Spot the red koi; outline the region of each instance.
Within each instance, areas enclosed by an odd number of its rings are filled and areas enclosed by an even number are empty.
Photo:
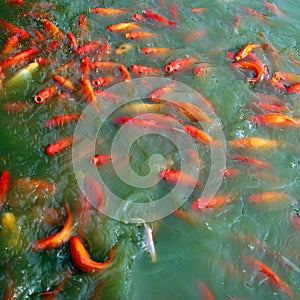
[[[36,62],[41,66],[50,65],[52,62],[50,59],[42,57],[39,57],[33,60]]]
[[[260,47],[260,44],[250,43],[244,46],[239,50],[235,56],[235,60],[237,60],[237,61],[246,58],[249,53],[255,49]]]
[[[184,37],[183,41],[187,43],[188,42],[192,41],[196,39],[198,39],[205,35],[207,32],[207,30],[201,29],[194,31],[188,34]]]
[[[206,300],[213,300],[215,299],[211,291],[206,284],[202,281],[198,281],[197,280],[196,285],[198,291],[201,295],[201,299]]]
[[[265,1],[263,2],[266,7],[271,11],[275,12],[277,15],[283,17],[281,16],[285,16],[285,14],[273,3],[267,2],[269,1]]]
[[[234,28],[236,32],[240,26],[241,19],[241,15],[239,13],[237,14],[236,15],[234,19]]]
[[[106,76],[104,77],[99,77],[92,80],[92,82],[93,86],[98,87],[100,87],[106,85],[110,85],[114,84],[117,80],[116,77],[110,76]]]
[[[118,16],[118,15],[127,13],[129,11],[125,8],[101,8],[97,7],[95,8],[89,8],[89,12],[104,16]]]
[[[129,72],[126,67],[122,64],[120,65],[119,66],[119,70],[121,73],[124,81],[125,80],[131,80],[131,76]]]
[[[128,32],[124,34],[124,37],[129,39],[136,40],[142,40],[150,38],[157,38],[158,36],[158,34],[150,32],[142,31],[131,31],[133,32]]]
[[[43,27],[45,31],[52,39],[56,39],[58,38],[59,40],[63,39],[64,35],[61,31],[55,24],[50,21],[46,19],[43,19],[42,21]]]
[[[113,119],[113,122],[118,124],[122,124],[123,125],[130,121],[130,125],[138,127],[145,127],[156,128],[160,129],[164,127],[160,124],[159,124],[153,120],[146,118],[138,118],[127,116],[118,116]]]
[[[19,37],[17,35],[13,35],[13,36],[8,37],[1,51],[2,56],[3,55],[7,55],[12,53],[16,48],[19,44]]]
[[[277,140],[270,140],[262,138],[254,137],[248,137],[244,138],[240,138],[233,140],[230,141],[231,146],[235,148],[243,148],[250,149],[248,148],[265,149],[272,148],[281,144],[282,144],[282,142]]]
[[[132,15],[132,19],[135,21],[141,22],[145,22],[146,20],[146,18],[140,14],[136,13]]]
[[[234,195],[224,194],[219,194],[221,195],[217,195],[210,199],[208,203],[207,200],[202,198],[198,198],[192,202],[192,208],[195,210],[199,210],[212,209],[217,208],[226,204],[232,203],[234,199]]]
[[[72,234],[72,227],[73,219],[70,210],[69,206],[66,202],[64,206],[67,216],[67,218],[65,223],[62,229],[58,232],[36,241],[32,246],[32,250],[38,251],[42,250],[53,249],[60,247],[62,245],[67,242]]]
[[[286,127],[299,127],[300,125],[300,119],[295,118],[277,113],[272,113],[268,114],[254,116],[249,116],[249,121],[262,125],[267,126]]]
[[[267,162],[262,160],[252,158],[248,156],[238,155],[229,155],[228,157],[231,159],[236,160],[240,162],[244,163],[253,167],[260,168],[269,168],[270,166],[271,165]]]
[[[32,56],[39,52],[39,49],[37,48],[32,48],[19,52],[16,54],[10,57],[5,59],[0,63],[0,67],[4,70],[9,68],[13,66],[17,66],[28,61]]]
[[[264,191],[266,192],[255,193],[248,196],[248,202],[251,203],[260,204],[264,204],[262,203],[268,204],[280,201],[287,201],[291,199],[291,196],[288,194],[282,191]]]
[[[57,75],[53,77],[54,81],[58,82],[61,85],[66,89],[70,91],[72,91],[76,90],[76,88],[74,84],[67,78],[60,76]]]
[[[242,9],[249,14],[257,18],[261,21],[266,22],[264,23],[269,23],[269,21],[267,17],[261,13],[256,11],[256,10],[246,7],[243,7]]]
[[[42,103],[46,102],[48,100],[53,97],[56,91],[57,87],[54,85],[49,86],[51,87],[45,88],[43,89],[36,94],[34,98],[34,101],[39,104]]]
[[[84,195],[89,202],[98,210],[100,210],[104,207],[105,201],[105,196],[102,187],[98,181],[92,176],[88,175],[85,179],[84,184],[85,192],[86,194]]]
[[[175,3],[174,1],[170,6],[170,14],[173,19],[177,21],[179,20],[177,5],[176,1]]]
[[[248,101],[248,106],[250,107],[254,110],[261,113],[275,113],[286,112],[290,111],[288,107],[288,106],[278,103],[270,103],[254,101],[250,101],[249,103]]]
[[[173,60],[168,63],[165,67],[165,72],[168,74],[179,71],[182,71],[188,68],[193,64],[197,62],[198,58],[194,57],[188,57],[186,58]]]
[[[112,157],[111,154],[102,154],[100,155],[96,155],[90,159],[91,163],[92,164],[97,166],[97,167],[102,164],[107,162],[111,161]]]
[[[56,40],[50,43],[48,48],[47,48],[46,52],[50,54],[56,51],[56,49],[57,51],[60,45],[60,42]]]
[[[15,35],[21,38],[27,39],[29,37],[29,33],[25,30],[21,28],[6,21],[4,20],[6,19],[1,18],[0,21],[0,27],[1,27],[3,31],[7,32],[9,34]]]
[[[255,82],[259,81],[263,74],[263,70],[261,65],[255,62],[247,61],[240,60],[240,61],[231,62],[230,67],[237,68],[248,71],[251,71],[255,73],[255,76],[247,80],[252,83],[257,83]]]
[[[130,71],[132,72],[138,76],[149,76],[156,75],[162,72],[161,71],[159,68],[158,68],[141,65],[133,64],[132,66],[131,64]]]
[[[286,91],[289,93],[300,93],[300,82],[293,84],[287,87],[286,86]]]
[[[155,47],[143,47],[145,48],[141,48],[140,50],[143,54],[150,55],[169,55],[172,50],[172,48]]]
[[[230,178],[228,179],[234,178],[242,174],[242,173],[239,169],[235,168],[227,168],[225,169],[221,171],[220,170],[220,174],[226,178]]]
[[[79,37],[83,40],[85,40],[87,35],[88,30],[88,26],[87,22],[86,17],[84,14],[80,14],[78,18],[77,24],[78,24],[79,29],[80,33],[79,31]]]
[[[6,0],[7,3],[9,3],[17,5],[23,5],[24,4],[24,0]]]
[[[91,83],[89,79],[84,77],[81,80],[82,90],[82,94],[86,100],[86,101],[94,103],[96,103],[96,97]]]
[[[47,155],[51,156],[59,152],[60,152],[71,145],[73,142],[73,137],[69,137],[67,138],[61,139],[47,146],[45,152],[46,150]]]
[[[68,32],[67,34],[67,38],[69,39],[72,49],[75,52],[77,52],[78,48],[78,44],[77,39],[73,34],[72,32]]]
[[[6,196],[9,188],[10,182],[10,171],[8,170],[3,170],[0,176],[0,208],[5,204],[6,200]]]
[[[197,7],[195,8],[191,8],[190,12],[191,11],[193,13],[199,13],[200,12],[201,13],[206,11],[208,9],[206,8],[201,7]]]
[[[58,116],[55,117],[50,119],[45,122],[45,126],[62,126],[67,123],[69,123],[75,120],[77,120],[79,119],[81,115],[79,114],[67,114]]]
[[[164,17],[163,16],[156,13],[152,11],[148,10],[145,10],[142,12],[144,17],[151,19],[162,25],[170,26],[173,27],[177,25],[178,24],[174,21],[169,20]]]
[[[78,236],[74,236],[70,239],[69,243],[70,247],[70,255],[73,263],[77,268],[83,272],[91,272],[103,270],[109,267],[115,255],[115,252],[117,248],[117,246],[112,247],[110,251],[109,250],[108,258],[106,261],[102,262],[97,262],[91,259],[89,254],[88,253],[81,240]]]
[[[179,170],[170,169],[166,169],[159,172],[159,176],[166,181],[173,184],[177,184],[178,183],[182,185],[194,188],[199,188],[200,186],[200,182],[192,177],[190,175]]]
[[[275,274],[275,272],[262,262],[258,260],[253,257],[248,256],[245,258],[247,263],[258,269],[258,271],[263,273],[268,276],[266,277],[269,279],[278,287],[282,289],[287,295],[293,299],[296,299],[294,294],[290,287],[289,288],[288,284],[283,281],[279,276]]]
[[[114,32],[134,31],[138,31],[144,29],[141,26],[134,22],[124,22],[122,23],[118,23],[110,25],[106,28],[106,30]]]
[[[85,44],[79,47],[77,51],[80,55],[86,55],[91,54],[97,52],[102,45],[103,45],[103,41],[101,40],[97,40]]]

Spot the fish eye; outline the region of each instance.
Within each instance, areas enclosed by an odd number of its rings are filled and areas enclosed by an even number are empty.
[[[166,67],[166,71],[169,72],[171,71],[171,69],[168,65],[168,67]]]
[[[43,102],[43,98],[40,96],[36,96],[34,99],[34,100],[36,103],[40,103]]]

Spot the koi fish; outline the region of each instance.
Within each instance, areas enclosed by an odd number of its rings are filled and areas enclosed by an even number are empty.
[[[245,58],[249,53],[255,49],[260,47],[260,44],[250,43],[244,46],[239,50],[235,56],[235,60],[238,61]]]
[[[289,108],[285,105],[278,103],[269,103],[257,101],[250,101],[252,102],[248,102],[248,106],[252,108],[254,110],[258,112],[265,113],[273,113],[288,112],[289,110]]]
[[[254,116],[249,117],[249,121],[262,125],[267,126],[289,127],[299,127],[300,125],[300,119],[295,118],[277,113],[269,113],[271,114],[267,114]]]
[[[196,75],[203,76],[207,76],[209,73],[209,68],[210,64],[208,63],[202,63],[200,64],[199,64],[193,68],[193,73]]]
[[[282,144],[282,142],[277,140],[270,140],[262,138],[254,137],[249,137],[245,138],[240,138],[233,140],[230,141],[231,146],[235,148],[248,148],[265,149],[272,148],[281,144]]]
[[[53,39],[54,39],[58,38],[59,40],[63,39],[64,35],[61,31],[55,24],[50,21],[46,19],[43,19],[42,22],[43,28],[46,33]]]
[[[288,284],[283,281],[279,276],[275,274],[273,270],[272,270],[266,265],[262,262],[258,260],[253,257],[248,256],[245,258],[247,263],[254,267],[258,269],[258,271],[263,273],[268,276],[266,277],[269,279],[278,287],[282,289],[287,295],[293,299],[296,299],[294,294],[290,287],[289,288]]]
[[[6,200],[6,196],[9,188],[10,182],[10,171],[8,170],[3,170],[0,176],[0,208],[5,204]]]
[[[220,171],[220,173],[223,177],[231,179],[232,178],[234,178],[242,174],[242,173],[239,169],[235,168],[225,168],[225,169]]]
[[[87,55],[98,51],[101,46],[103,45],[103,41],[101,40],[97,40],[85,44],[79,47],[77,51],[79,55]]]
[[[28,61],[32,56],[39,52],[39,49],[37,48],[32,48],[19,52],[16,54],[3,60],[0,64],[0,66],[2,69],[3,70],[7,69],[15,65],[16,66]]]
[[[131,80],[131,76],[129,72],[126,67],[122,64],[118,66],[118,68],[122,75],[124,81],[125,80]]]
[[[144,17],[151,19],[162,25],[170,26],[173,27],[177,25],[178,24],[174,21],[169,20],[164,17],[163,16],[156,13],[150,10],[145,10],[142,12]]]
[[[270,166],[271,165],[267,162],[262,160],[252,158],[248,156],[240,155],[229,155],[228,157],[231,159],[236,160],[239,162],[240,162],[244,163],[253,167],[260,168],[269,168]]]
[[[254,98],[262,101],[273,103],[284,103],[285,101],[280,98],[277,97],[272,95],[260,93],[255,93],[254,96]]]
[[[90,66],[93,70],[97,72],[99,68],[100,69],[109,69],[119,67],[120,65],[119,63],[107,61],[93,61],[95,62],[90,62]]]
[[[119,55],[123,55],[121,54],[126,53],[131,50],[135,48],[136,46],[135,44],[131,43],[125,43],[121,44],[115,51],[115,54]]]
[[[36,241],[32,246],[32,250],[38,251],[43,250],[50,249],[54,249],[59,247],[68,241],[72,233],[72,227],[73,219],[71,214],[70,209],[67,203],[66,202],[64,206],[67,216],[67,218],[65,223],[62,229],[58,232]]]
[[[1,51],[2,56],[3,55],[7,55],[11,53],[15,50],[19,43],[19,37],[17,35],[13,35],[13,36],[8,37]]]
[[[277,15],[283,17],[281,16],[285,16],[285,14],[273,3],[267,2],[269,1],[264,1],[263,4],[271,11],[275,12]]]
[[[86,56],[82,58],[80,62],[81,73],[82,77],[88,77],[90,72],[90,58],[87,56]]]
[[[77,52],[78,48],[78,43],[77,39],[73,34],[72,32],[68,32],[67,34],[67,38],[69,39],[72,49],[75,52]]]
[[[250,61],[238,60],[240,61],[235,61],[230,64],[230,67],[242,69],[247,71],[249,70],[255,72],[255,77],[248,79],[249,82],[255,83],[258,81],[259,81],[263,74],[263,70],[261,65],[255,62]]]
[[[27,193],[34,191],[39,196],[46,193],[46,194],[50,194],[52,195],[56,193],[58,189],[56,184],[54,183],[56,182],[51,182],[43,180],[25,177],[26,178],[19,178],[15,180],[14,179],[13,185],[19,189],[21,189],[22,192]]]
[[[100,87],[104,85],[111,85],[115,83],[116,81],[116,77],[110,76],[106,76],[104,77],[99,77],[92,80],[92,82],[93,86],[98,87]]]
[[[195,7],[197,8],[192,8],[189,10],[193,13],[199,13],[200,12],[201,13],[206,11],[207,9],[208,8],[200,7]]]
[[[82,93],[82,94],[86,100],[86,101],[94,103],[96,102],[96,97],[91,83],[89,79],[85,77],[83,77],[82,79],[81,77]]]
[[[38,41],[38,42],[43,43],[46,41],[46,37],[38,30],[35,28],[33,28],[33,32]]]
[[[8,3],[19,5],[23,5],[24,4],[24,0],[6,0],[7,4]]]
[[[153,120],[146,118],[147,119],[142,118],[138,118],[126,116],[118,116],[113,119],[113,122],[118,124],[122,124],[123,125],[129,122],[130,122],[130,125],[138,127],[144,127],[155,128],[160,129],[164,127],[160,124],[159,124]]]
[[[293,84],[287,87],[286,86],[286,91],[289,93],[300,93],[300,82]]]
[[[286,201],[292,198],[291,197],[289,194],[288,194],[282,191],[265,191],[267,192],[255,193],[248,196],[248,202],[251,203],[261,204],[262,203],[268,204],[279,201]]]
[[[158,68],[146,66],[145,65],[133,64],[132,66],[131,64],[130,71],[132,72],[138,76],[147,76],[155,75],[161,73],[161,70]]]
[[[46,102],[48,100],[53,97],[57,89],[58,88],[54,85],[49,86],[51,87],[45,88],[43,89],[36,94],[34,98],[34,101],[39,104],[42,103]]]
[[[197,62],[198,58],[194,57],[188,57],[186,58],[173,60],[168,63],[165,67],[165,72],[168,74],[170,74],[174,72],[181,71],[185,70],[193,64]]]
[[[201,29],[194,31],[186,35],[183,40],[185,43],[190,42],[196,39],[198,39],[205,35],[207,32],[207,30]]]
[[[15,35],[21,38],[27,39],[29,37],[29,33],[25,30],[21,28],[6,21],[4,20],[6,19],[1,18],[0,21],[0,27],[1,27],[3,31],[7,32],[9,34]]]
[[[67,78],[60,76],[56,75],[53,77],[54,81],[55,81],[62,85],[65,88],[70,91],[72,91],[76,90],[76,88],[74,84]]]
[[[240,26],[241,19],[241,15],[238,13],[237,13],[234,19],[234,28],[236,32]]]
[[[233,195],[225,194],[219,194],[221,195],[217,195],[212,198],[207,202],[207,199],[199,198],[198,198],[192,202],[192,205],[191,205],[194,210],[198,210],[211,209],[217,208],[226,204],[231,203],[234,199]]]
[[[200,185],[199,181],[190,176],[190,175],[179,170],[170,169],[166,169],[159,172],[159,176],[166,181],[173,184],[177,184],[178,183],[182,185],[194,188],[198,188],[201,186]]]
[[[94,92],[96,97],[99,96],[103,97],[106,100],[114,102],[115,101],[119,98],[119,95],[109,92],[108,92],[104,90],[95,90]]]
[[[105,202],[105,196],[101,185],[100,184],[93,176],[87,175],[84,182],[85,196],[88,200],[97,210],[101,210],[104,206]],[[98,158],[94,159],[97,160],[97,159]]]
[[[129,31],[138,31],[144,29],[141,26],[134,22],[125,22],[121,23],[114,24],[107,26],[106,30],[114,32],[118,32]]]
[[[279,72],[274,72],[271,78],[274,81],[280,82],[286,85],[291,85],[296,83],[300,81],[300,75],[293,73],[278,71]]]
[[[21,101],[16,101],[14,102],[10,102],[6,103],[3,107],[3,110],[10,112],[24,112],[28,111],[33,107],[29,103]]]
[[[97,262],[91,259],[88,253],[81,240],[78,236],[74,236],[70,239],[69,243],[70,249],[70,255],[73,263],[77,268],[83,272],[91,272],[103,270],[107,268],[108,268],[114,257],[117,246],[112,247],[110,251],[109,250],[108,258],[106,261],[102,262]]]
[[[289,218],[295,229],[299,231],[300,233],[300,217],[296,214],[291,214],[289,217]]]
[[[129,39],[136,40],[141,40],[151,38],[157,38],[158,36],[158,34],[150,32],[144,31],[132,31],[124,34],[124,37]]]
[[[77,120],[82,116],[79,114],[66,114],[64,115],[57,116],[55,117],[50,119],[45,122],[45,126],[62,126],[67,123],[71,122],[75,120]]]
[[[56,154],[56,153],[60,152],[71,145],[73,142],[73,137],[69,137],[62,139],[58,140],[55,142],[47,146],[45,150],[47,155],[51,156]]]
[[[203,131],[199,129],[198,128],[191,125],[184,125],[185,130],[197,141],[206,145],[208,145],[211,143],[215,144],[216,142],[213,138]]]
[[[175,3],[174,1],[170,6],[169,11],[170,9],[170,14],[173,19],[177,21],[178,20],[179,20],[177,5],[176,1]]]
[[[153,91],[149,94],[148,99],[152,101],[159,102],[163,100],[163,95],[164,97],[167,93],[172,91],[175,85],[174,83],[170,83],[172,84],[168,84],[164,85]]]
[[[266,22],[264,23],[269,23],[269,21],[267,17],[261,13],[255,10],[248,7],[242,7],[243,10],[247,13],[257,18],[261,21]]]
[[[102,154],[100,155],[96,155],[92,157],[90,161],[91,163],[92,164],[98,167],[100,165],[107,162],[111,161],[112,157],[111,154]]]
[[[196,283],[196,287],[198,291],[201,295],[201,299],[206,300],[213,300],[215,299],[211,291],[206,284],[202,281],[199,281],[199,279]]]
[[[118,15],[127,13],[129,11],[125,8],[103,8],[96,7],[94,8],[89,8],[89,12],[104,16],[118,16]]]
[[[156,47],[144,47],[140,49],[141,52],[146,55],[166,55],[171,54],[169,53],[173,50],[172,48]]]

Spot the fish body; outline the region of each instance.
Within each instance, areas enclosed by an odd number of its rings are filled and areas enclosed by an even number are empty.
[[[68,138],[61,139],[47,146],[45,150],[47,155],[52,156],[60,152],[71,145],[73,142],[73,137],[66,137]]]

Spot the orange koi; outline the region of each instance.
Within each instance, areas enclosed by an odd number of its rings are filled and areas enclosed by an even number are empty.
[[[150,55],[169,55],[172,50],[172,48],[155,47],[143,47],[145,48],[141,48],[140,50],[143,54]]]
[[[84,77],[81,80],[82,90],[82,94],[86,100],[86,101],[94,103],[96,102],[96,97],[91,83],[89,79]]]
[[[300,233],[300,217],[296,214],[290,214],[289,218],[295,229],[299,231]]]
[[[168,74],[170,74],[174,72],[181,71],[185,70],[193,64],[197,62],[198,58],[194,57],[188,57],[186,58],[173,60],[168,63],[165,67],[165,72]]]
[[[56,91],[57,87],[54,85],[49,86],[51,87],[45,88],[43,89],[36,94],[34,98],[34,101],[39,104],[43,103],[50,99],[52,97],[53,97]]]
[[[263,3],[269,10],[274,12],[279,16],[285,16],[285,14],[273,3],[267,2],[269,1],[264,1]]]
[[[83,40],[85,40],[87,35],[88,28],[87,19],[86,21],[86,16],[84,14],[80,14],[78,18],[77,24],[79,28],[79,37]]]
[[[248,196],[248,202],[250,203],[261,204],[263,203],[268,204],[273,203],[279,201],[286,201],[292,198],[291,197],[289,194],[288,194],[282,191],[264,191],[266,192],[254,193]]]
[[[98,7],[94,8],[89,8],[89,12],[104,16],[118,16],[118,15],[127,13],[129,11],[125,8],[101,8]]]
[[[116,94],[109,92],[108,92],[104,90],[95,90],[94,92],[96,97],[99,96],[103,97],[106,100],[111,101],[113,102],[117,100],[119,96]]]
[[[290,53],[288,54],[290,58],[295,64],[300,65],[300,61],[296,60],[293,53]]]
[[[169,11],[170,9],[170,14],[173,19],[177,21],[178,19],[179,21],[178,13],[177,4],[178,3],[174,2],[170,5]]]
[[[202,63],[198,65],[193,68],[193,72],[195,75],[202,76],[207,76],[209,73],[209,63]]]
[[[16,54],[10,57],[5,59],[0,63],[0,67],[3,70],[7,69],[13,66],[17,66],[23,63],[28,61],[32,56],[39,52],[39,49],[37,48],[32,48],[19,52]]]
[[[215,143],[216,141],[210,136],[206,133],[198,128],[191,125],[184,125],[185,130],[198,142],[202,143],[206,145],[208,145],[211,143]]]
[[[56,49],[57,51],[60,45],[60,42],[56,40],[54,41],[49,44],[49,48],[47,48],[46,52],[50,54],[56,51]]]
[[[269,21],[267,17],[261,13],[256,11],[256,10],[246,7],[243,7],[242,9],[249,14],[257,18],[261,21],[266,22],[264,23],[269,23]]]
[[[248,107],[249,106],[256,111],[264,113],[273,113],[288,112],[289,110],[287,106],[279,103],[270,103],[254,101],[252,101],[248,103]]]
[[[103,41],[101,40],[97,40],[85,44],[79,47],[77,51],[79,55],[86,55],[91,54],[97,52],[102,45],[103,45]]]
[[[277,113],[269,113],[271,114],[267,114],[254,116],[249,117],[250,121],[261,125],[268,126],[288,127],[299,127],[300,125],[300,119],[298,119],[288,116]]]
[[[247,263],[258,269],[258,271],[263,273],[268,276],[266,277],[269,279],[278,287],[282,289],[287,295],[293,299],[296,299],[294,294],[290,287],[289,288],[288,284],[283,281],[279,276],[275,274],[273,270],[272,270],[266,265],[262,262],[252,257],[248,256],[245,258]]]
[[[236,32],[240,26],[241,19],[241,15],[238,13],[237,13],[234,19],[234,28]]]
[[[138,127],[144,127],[156,128],[160,128],[164,127],[160,124],[159,124],[153,120],[148,118],[138,118],[127,116],[118,116],[113,119],[114,124],[115,123],[124,125],[125,124],[130,121],[130,125]]]
[[[67,114],[58,116],[55,117],[50,119],[45,122],[45,126],[49,127],[50,126],[62,126],[67,123],[69,123],[75,120],[77,120],[79,119],[81,115],[79,114]]]
[[[112,157],[110,154],[102,154],[100,155],[96,155],[92,157],[90,161],[92,162],[90,163],[97,166],[97,167],[102,164],[107,162],[111,161]]]
[[[221,171],[220,170],[220,174],[226,178],[230,178],[228,179],[234,178],[242,174],[242,173],[239,169],[235,168],[227,168],[225,169]]]
[[[47,146],[45,152],[46,150],[47,155],[51,156],[59,152],[60,152],[71,145],[73,142],[73,137],[69,137],[62,139],[58,140],[55,142]]]
[[[271,44],[267,37],[261,32],[259,31],[258,33],[262,38],[265,42],[266,43],[261,45],[261,46],[263,50],[268,50],[272,56],[272,59],[275,66],[278,66],[278,63],[280,59],[280,55],[278,50],[277,50],[273,44]]]
[[[65,223],[62,229],[58,232],[36,241],[32,246],[32,250],[38,251],[42,250],[53,249],[60,247],[62,245],[67,242],[72,234],[72,227],[73,219],[70,210],[69,206],[66,202],[64,206],[67,216],[67,218]]]
[[[281,82],[285,85],[289,85],[294,84],[300,81],[300,75],[293,73],[278,71],[279,72],[274,72],[270,80],[277,81],[277,82]]]
[[[72,32],[68,32],[67,34],[67,38],[68,38],[71,44],[72,50],[75,52],[77,52],[78,48],[78,44],[77,39],[73,34]]]
[[[286,86],[286,91],[289,93],[300,93],[300,82],[293,84],[287,87]]]
[[[249,149],[247,148],[265,149],[272,148],[281,144],[282,144],[282,142],[277,140],[270,140],[262,138],[254,137],[248,137],[244,138],[240,138],[233,140],[230,141],[231,146],[235,148],[244,148]]]
[[[70,255],[73,263],[77,268],[83,272],[91,272],[103,270],[107,268],[108,268],[114,257],[117,246],[112,247],[110,251],[109,250],[108,258],[106,261],[102,262],[97,262],[91,259],[88,253],[81,240],[78,236],[74,236],[70,239],[69,243],[70,249]]]
[[[211,291],[206,284],[202,281],[198,281],[197,280],[196,285],[198,291],[201,295],[201,299],[206,300],[213,300],[215,299]]]
[[[88,77],[90,72],[90,58],[87,56],[86,56],[82,58],[80,62],[81,73],[82,77]]]
[[[35,28],[33,28],[33,32],[35,36],[38,40],[39,42],[44,43],[46,41],[46,37],[38,30]]]
[[[85,194],[86,199],[98,210],[100,210],[104,207],[105,201],[105,196],[102,188],[100,184],[93,176],[87,175],[84,182]]]
[[[93,61],[95,62],[90,62],[90,64],[89,64],[92,69],[97,72],[99,68],[100,69],[109,69],[119,67],[120,65],[119,63],[107,61]]]
[[[173,184],[177,184],[178,183],[182,185],[194,188],[199,188],[200,186],[200,182],[192,177],[190,175],[179,170],[170,169],[166,169],[159,172],[159,176],[166,181]]]
[[[264,101],[272,103],[282,103],[285,101],[283,100],[282,99],[272,95],[260,93],[255,93],[254,96],[254,98]]]
[[[58,191],[57,185],[53,182],[46,181],[38,179],[30,178],[26,177],[24,178],[20,178],[15,180],[14,182],[14,186],[25,190],[26,193],[34,191],[35,193],[39,194],[43,194],[47,193],[50,194],[54,194]]]
[[[19,37],[17,35],[13,35],[13,36],[8,37],[1,51],[1,52],[2,55],[6,55],[10,54],[15,50],[19,43]]]
[[[255,49],[260,47],[260,44],[250,43],[244,46],[239,50],[235,56],[235,60],[237,60],[237,61],[246,58],[249,53]]]
[[[170,26],[173,27],[177,25],[178,24],[174,21],[169,20],[164,17],[163,16],[156,13],[150,10],[145,10],[142,12],[144,17],[151,19],[162,25]]]
[[[136,30],[138,31],[144,29],[141,26],[134,22],[122,22],[124,23],[120,23],[109,25],[106,29],[106,30],[114,32],[134,31]]]
[[[193,13],[199,13],[200,12],[201,13],[206,11],[208,9],[206,8],[201,7],[197,7],[195,8],[191,8],[190,12],[191,11]]]
[[[141,65],[133,64],[132,66],[131,64],[130,71],[132,72],[138,76],[149,76],[156,75],[162,72],[161,71],[159,68],[158,68]]]
[[[39,57],[33,60],[36,62],[41,66],[50,65],[52,62],[50,59],[42,57]]]
[[[67,78],[60,76],[57,75],[53,77],[54,81],[58,82],[60,84],[65,88],[70,91],[72,91],[76,90],[76,88],[74,84]]]
[[[93,86],[98,87],[100,87],[104,85],[111,85],[115,83],[117,79],[115,78],[117,77],[110,76],[107,76],[103,77],[99,77],[92,80],[92,82]]]
[[[247,80],[252,83],[257,83],[255,82],[259,81],[263,74],[263,71],[262,66],[255,62],[247,61],[240,60],[240,61],[231,62],[230,67],[237,68],[245,70],[249,70],[254,72],[256,76],[249,79]]]
[[[1,18],[0,21],[0,27],[1,27],[3,31],[7,32],[9,34],[16,35],[21,38],[27,39],[29,37],[29,33],[25,30],[21,28],[6,21],[4,20],[6,19]]]
[[[145,22],[146,20],[146,18],[140,14],[136,13],[132,15],[132,19],[135,21],[141,22]]]
[[[122,64],[120,65],[119,66],[119,70],[121,73],[124,81],[125,80],[131,80],[131,76],[129,72],[126,67]]]
[[[24,112],[29,110],[33,107],[29,103],[21,101],[15,101],[17,102],[12,102],[6,103],[3,107],[4,110],[10,112]]]
[[[23,5],[24,4],[24,0],[6,0],[7,4],[8,3],[19,5]]]
[[[8,170],[3,170],[0,176],[0,208],[5,204],[6,200],[6,196],[9,188],[10,182],[10,171]]]
[[[158,36],[158,34],[150,32],[144,31],[132,31],[124,34],[124,37],[129,39],[136,40],[141,40],[151,38],[157,38]]]
[[[155,90],[150,93],[148,97],[151,101],[159,102],[163,100],[164,100],[164,96],[166,96],[168,92],[172,91],[174,87],[174,83],[170,83],[172,84],[169,84],[162,86]]]
[[[221,195],[217,195],[210,199],[208,203],[207,200],[202,198],[198,198],[193,201],[191,205],[194,210],[199,210],[212,209],[217,208],[226,204],[232,203],[234,199],[233,195],[225,194],[219,194]]]
[[[46,19],[43,19],[42,22],[43,27],[45,32],[53,39],[59,38],[60,40],[63,39],[64,35],[61,31],[55,24],[50,21]]]
[[[228,157],[231,159],[236,160],[240,162],[244,163],[253,167],[260,168],[269,168],[270,166],[270,164],[268,162],[257,159],[252,158],[248,156],[238,155],[229,155]]]
[[[207,30],[199,29],[201,30],[197,30],[192,32],[188,34],[184,37],[183,41],[186,42],[186,43],[202,37],[203,36],[207,33]]]

